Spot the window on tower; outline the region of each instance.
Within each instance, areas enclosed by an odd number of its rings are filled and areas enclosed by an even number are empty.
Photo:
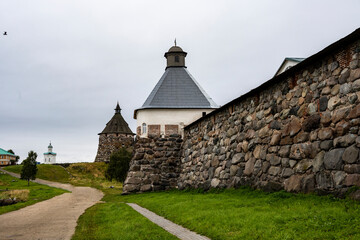
[[[179,62],[179,56],[175,56],[175,62]]]
[[[146,123],[143,123],[142,126],[142,133],[145,134],[146,132]]]

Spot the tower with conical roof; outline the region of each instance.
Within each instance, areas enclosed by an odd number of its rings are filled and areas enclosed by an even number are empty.
[[[128,147],[132,145],[134,141],[133,135],[136,135],[132,132],[127,123],[124,119],[121,114],[121,109],[118,102],[115,109],[115,114],[107,124],[103,131],[99,135],[99,142],[97,154],[94,162],[106,162],[110,161],[110,157],[111,153],[118,149],[122,147]]]
[[[219,107],[209,96],[189,72],[185,64],[185,59],[187,55],[175,42],[175,46],[172,46],[164,56],[167,60],[167,65],[164,73],[144,103],[141,108],[136,109],[134,113],[134,117],[137,121],[137,135],[141,137],[147,137],[151,135],[160,136],[175,134],[182,134],[184,127],[194,121]]]

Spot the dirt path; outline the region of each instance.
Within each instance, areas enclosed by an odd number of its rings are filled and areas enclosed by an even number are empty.
[[[48,200],[43,201],[16,211],[11,212],[0,215],[0,239],[24,239],[28,240],[33,239],[71,239],[71,237],[74,233],[78,218],[85,210],[99,201],[103,197],[103,193],[101,191],[88,187],[75,187],[69,184],[64,184],[37,179],[34,182],[71,191],[71,193],[65,193]],[[15,177],[19,177],[19,175],[17,174],[6,172]]]

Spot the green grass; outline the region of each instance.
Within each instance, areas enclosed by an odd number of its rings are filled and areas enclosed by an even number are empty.
[[[343,200],[330,197],[321,197],[313,195],[294,194],[282,192],[274,193],[266,193],[249,189],[240,189],[236,190],[227,190],[204,193],[193,191],[175,191],[139,194],[125,196],[115,195],[106,195],[103,200],[111,203],[126,202],[134,202],[164,217],[189,229],[209,237],[214,240],[219,239],[360,239],[360,203],[349,200]],[[104,212],[105,217],[113,214],[110,212]]]
[[[70,177],[66,170],[62,167],[58,165],[54,165],[40,164],[42,165],[37,165],[38,171],[36,177],[41,179],[58,182],[65,183],[69,183],[70,181]],[[5,170],[16,173],[20,174],[21,172],[22,165],[16,165],[12,166],[9,166],[4,168]]]
[[[72,238],[73,240],[104,239],[122,239],[132,240],[145,239],[149,240],[174,239],[178,239],[172,235],[148,220],[124,203],[100,203],[86,210],[86,213],[79,218],[75,234]]]
[[[6,174],[0,174],[0,190],[6,190],[4,189],[13,190],[17,189],[19,190],[26,189],[30,190],[28,201],[24,202],[20,202],[12,205],[4,206],[0,206],[0,214],[16,210],[36,203],[45,200],[49,199],[53,197],[61,194],[67,192],[66,190],[51,187],[31,182],[29,187],[27,181],[18,179]]]

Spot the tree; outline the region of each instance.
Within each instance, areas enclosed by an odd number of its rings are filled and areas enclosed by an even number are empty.
[[[125,148],[120,148],[119,150],[111,154],[110,159],[110,161],[105,175],[108,180],[112,181],[112,179],[114,179],[120,182],[124,182],[126,178],[127,173],[129,169],[129,164],[131,159],[132,153],[128,150]]]
[[[11,164],[12,165],[16,165],[16,164],[18,161],[20,157],[18,156],[17,155],[15,160],[10,160]],[[10,148],[7,152],[11,153],[15,155],[15,152],[11,149]]]
[[[28,182],[28,187],[29,185],[29,181],[32,180],[36,179],[37,167],[36,163],[37,153],[33,151],[31,151],[28,153],[28,157],[24,160],[22,164],[23,164],[21,171],[21,179],[27,180]]]

